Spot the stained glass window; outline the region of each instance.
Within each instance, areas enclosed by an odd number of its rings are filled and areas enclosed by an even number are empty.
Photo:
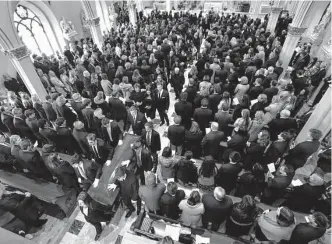
[[[54,51],[49,41],[47,34],[41,21],[39,17],[34,14],[31,10],[26,7],[21,5],[17,5],[14,14],[14,22],[19,36],[25,45],[30,49],[33,54],[41,55],[41,53],[45,53],[46,55],[50,55],[54,53]]]

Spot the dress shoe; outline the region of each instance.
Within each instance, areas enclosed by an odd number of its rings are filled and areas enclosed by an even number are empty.
[[[97,233],[95,237],[95,241],[96,241],[100,238],[101,234],[102,233]]]
[[[125,216],[125,218],[129,218],[135,210],[133,209],[134,210],[129,210]]]

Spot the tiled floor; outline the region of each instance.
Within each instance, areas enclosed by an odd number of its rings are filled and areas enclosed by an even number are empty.
[[[108,226],[103,225],[104,229],[102,234],[98,241],[93,241],[96,234],[95,229],[91,224],[87,223],[79,209],[77,207],[72,215],[68,218],[61,220],[48,216],[42,217],[48,219],[48,221],[42,229],[33,235],[35,237],[32,239],[35,243],[42,244],[88,244],[119,244],[122,236],[129,230],[131,225],[136,218],[136,214],[133,214],[129,219],[125,219],[124,214],[126,211],[120,207],[119,208],[111,222]],[[174,112],[175,96],[174,92],[170,92],[170,105],[168,113],[171,125],[173,122],[173,118],[172,116]],[[156,129],[162,136],[167,128],[167,125],[160,126],[158,116],[155,122],[155,131]],[[161,140],[162,148],[169,144],[168,138],[161,136]],[[185,73],[186,85],[188,80],[188,69]]]

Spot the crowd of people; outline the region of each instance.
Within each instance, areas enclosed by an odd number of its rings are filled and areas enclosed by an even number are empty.
[[[98,186],[103,166],[111,165],[115,148],[122,145],[125,134],[131,133],[141,137],[132,144],[133,158],[123,162],[117,167],[108,187],[110,192],[119,186],[122,201],[127,208],[126,218],[130,217],[135,210],[132,200],[137,202],[136,211],[140,213],[143,200],[147,211],[181,221],[184,225],[202,227],[216,231],[225,223],[226,234],[236,237],[247,236],[255,224],[256,239],[294,244],[304,244],[323,237],[330,224],[326,216],[330,216],[329,195],[322,200],[326,187],[324,175],[331,172],[331,149],[324,150],[319,153],[318,167],[302,185],[289,188],[294,178],[295,171],[303,166],[311,155],[320,149],[321,131],[312,127],[306,141],[294,145],[292,141],[300,129],[295,116],[302,106],[326,75],[326,64],[315,57],[310,58],[310,43],[300,43],[293,56],[289,69],[283,70],[279,56],[287,34],[288,17],[279,19],[276,34],[266,29],[268,18],[252,19],[245,15],[208,13],[204,18],[203,14],[176,13],[172,15],[166,12],[154,11],[147,17],[140,15],[136,28],[127,23],[120,23],[117,29],[104,36],[102,51],[88,38],[70,44],[63,53],[49,57],[33,55],[34,65],[42,83],[49,94],[42,100],[35,94],[30,95],[17,79],[6,77],[5,85],[8,90],[8,99],[1,107],[0,163],[1,169],[60,184],[66,189],[75,189],[78,194],[78,204],[87,221],[96,227],[96,241],[100,236],[102,229],[100,222],[110,221],[111,216],[92,207],[93,200],[87,193],[89,188]],[[284,198],[281,206],[275,210],[262,212],[257,205],[257,200],[271,205]],[[161,135],[154,129],[159,122],[169,140],[169,146],[161,148]],[[309,213],[308,223],[297,224],[293,211]],[[0,208],[16,213],[12,208],[6,208],[6,190],[2,190]],[[176,100],[173,118],[168,114],[172,91]],[[187,199],[180,187],[198,187],[204,194],[194,189]],[[232,198],[225,194],[241,197],[241,202],[233,204]],[[71,155],[69,162],[63,159],[61,153]],[[275,173],[270,167],[271,163],[276,168]],[[199,165],[196,159],[203,159]]]

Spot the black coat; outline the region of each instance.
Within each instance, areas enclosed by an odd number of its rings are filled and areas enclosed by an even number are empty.
[[[40,127],[39,132],[43,138],[45,138],[48,144],[53,144],[54,146],[58,146],[60,143],[59,138],[56,131],[50,128],[46,128],[42,129]]]
[[[134,119],[130,112],[129,114],[128,112],[127,118],[128,118],[126,122],[126,131],[128,131],[131,125],[134,134],[139,135],[141,135],[142,131],[144,128],[144,126],[147,121],[146,117],[145,116],[142,112],[137,111],[136,119],[134,122]]]
[[[295,119],[291,118],[274,118],[269,124],[269,128],[272,140],[276,140],[277,139],[279,134],[284,131],[288,131],[291,129],[297,129],[297,123]]]
[[[7,112],[5,112],[5,111],[1,113],[1,119],[2,123],[6,126],[8,130],[12,135],[16,133],[17,129],[15,127],[13,123],[13,115],[11,113]]]
[[[183,126],[179,125],[170,125],[168,129],[168,137],[172,145],[179,146],[184,144],[185,136],[185,128]]]
[[[159,96],[159,93],[156,89],[155,92],[155,99],[156,97],[155,104],[157,109],[160,110],[168,110],[169,106],[169,93],[165,90],[163,90],[161,96]]]
[[[153,163],[151,154],[147,149],[143,148],[142,147],[141,154],[141,167],[139,167],[137,163],[137,158],[136,153],[132,148],[132,157],[130,160],[130,164],[128,167],[134,171],[135,171],[136,168],[136,174],[138,174],[142,172],[143,171],[151,171],[153,167]]]
[[[125,106],[121,100],[117,98],[110,98],[109,101],[110,111],[111,115],[111,119],[113,119],[117,121],[124,120],[124,122],[127,118],[127,110]]]
[[[219,225],[226,220],[226,219],[230,214],[232,209],[233,203],[232,199],[227,196],[221,201],[217,201],[211,192],[203,195],[202,199],[202,203],[204,204],[205,211],[202,217],[203,221],[211,222],[215,224]]]
[[[172,219],[177,220],[179,216],[179,210],[178,206],[181,201],[185,198],[185,194],[183,190],[177,190],[174,196],[171,195],[167,192],[162,195],[160,199],[160,210],[161,214],[166,216],[167,217]]]
[[[58,142],[57,146],[61,151],[69,154],[72,155],[76,152],[78,153],[82,153],[82,151],[78,143],[73,136],[73,135],[70,129],[65,126],[61,126],[57,128],[57,142]]]
[[[203,132],[198,133],[194,134],[188,130],[186,130],[185,133],[185,139],[184,144],[185,150],[187,150],[192,151],[193,155],[194,158],[198,158],[201,157],[201,153],[202,149],[201,144],[203,137],[204,137]]]
[[[187,100],[187,102],[189,102],[193,104],[195,98],[197,94],[197,88],[194,86],[188,86],[185,91],[185,93],[186,91],[188,95]]]
[[[219,186],[223,187],[228,195],[230,191],[235,188],[238,175],[241,172],[243,164],[239,163],[234,164],[232,163],[222,164],[218,171],[216,178],[216,184]]]
[[[19,118],[15,117],[14,116],[13,123],[20,136],[23,137],[29,138],[30,140],[35,141],[36,139],[36,138],[33,133],[24,120],[24,119]]]
[[[289,244],[307,244],[312,241],[317,239],[323,236],[326,230],[325,228],[316,228],[307,223],[301,223],[297,225],[293,231],[291,237],[289,241]]]
[[[320,145],[320,141],[305,141],[298,144],[292,149],[290,150],[288,156],[284,159],[286,159],[286,163],[292,165],[295,171],[298,168],[302,167],[306,162],[309,156],[310,156],[315,152],[316,152]]]
[[[107,127],[101,127],[101,131],[103,140],[114,148],[118,145],[119,140],[121,140],[123,139],[123,135],[117,123],[113,121],[111,123],[111,134],[112,138],[109,137],[109,133],[108,132]]]
[[[110,146],[101,139],[97,138],[97,152],[93,149],[91,145],[88,145],[89,153],[89,158],[92,159],[93,159],[98,163],[102,165],[108,160],[110,160],[113,158],[114,152],[114,148]]]
[[[197,108],[196,110],[195,108],[193,119],[198,123],[200,128],[203,133],[204,135],[205,133],[205,129],[210,127],[210,123],[213,119],[213,113],[211,109],[205,108]]]
[[[134,173],[128,170],[126,170],[126,177],[124,181],[115,181],[115,183],[120,189],[120,194],[124,202],[128,202],[132,200],[136,201],[139,197],[138,194],[139,184],[138,180]]]
[[[225,140],[226,139],[223,131],[211,131],[207,134],[206,134],[201,143],[203,150],[203,155],[205,156],[212,155],[216,161],[219,157],[220,147],[220,142]]]
[[[151,139],[151,146],[148,146],[147,143],[147,134],[145,130],[143,130],[141,136],[141,140],[143,145],[150,149],[150,150],[152,153],[156,153],[156,152],[161,150],[161,141],[160,136],[158,132],[154,130],[152,130]]]
[[[44,110],[48,121],[55,121],[57,119],[57,115],[53,108],[52,104],[48,102],[44,102],[42,105],[42,107]]]
[[[73,113],[71,109],[65,105],[62,106],[56,105],[56,109],[57,109],[59,115],[65,119],[66,121],[67,126],[72,127],[74,122],[77,120],[77,115],[74,113]]]
[[[187,128],[189,128],[191,124],[191,119],[193,114],[193,110],[192,105],[190,102],[186,102],[180,101],[176,103],[175,103],[174,107],[175,109],[175,113],[180,116],[181,116],[181,125],[183,125]]]
[[[209,107],[212,111],[214,115],[218,110],[218,106],[221,100],[222,100],[222,96],[218,94],[213,94],[209,96]]]

